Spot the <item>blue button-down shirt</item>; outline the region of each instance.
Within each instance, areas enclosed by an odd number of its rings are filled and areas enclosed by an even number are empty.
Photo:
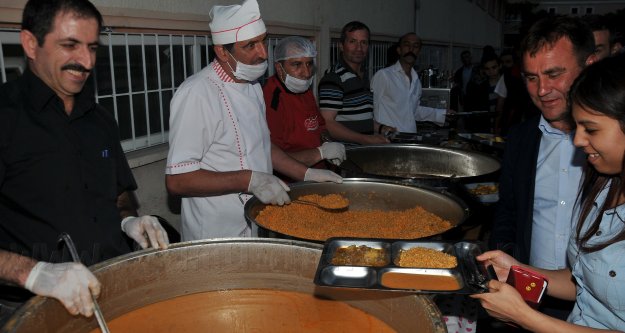
[[[568,248],[568,257],[577,286],[576,304],[568,319],[572,323],[590,327],[625,331],[625,240],[615,243],[599,251],[588,253],[580,252],[576,240],[576,232],[573,231]],[[588,245],[602,244],[611,239],[625,228],[625,205],[621,205],[603,212],[599,229],[589,241]],[[594,206],[583,225],[583,233],[594,222],[607,194],[607,187],[596,197]],[[575,221],[572,228],[576,231]]]
[[[585,161],[585,154],[573,145],[573,133],[565,133],[552,127],[542,116],[538,125],[542,133],[538,157],[535,184],[532,233],[530,256],[530,265],[546,269],[561,269],[566,267],[566,250],[568,243],[574,206]]]

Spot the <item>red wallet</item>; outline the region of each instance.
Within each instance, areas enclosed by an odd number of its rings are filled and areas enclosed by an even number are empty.
[[[516,288],[523,298],[531,307],[536,308],[538,307],[547,288],[548,283],[548,279],[542,275],[531,270],[518,266],[511,266],[506,282]]]

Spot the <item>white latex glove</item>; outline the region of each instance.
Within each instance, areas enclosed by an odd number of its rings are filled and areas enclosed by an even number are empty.
[[[60,301],[71,315],[81,314],[89,318],[93,314],[94,306],[91,295],[92,293],[96,298],[100,295],[101,284],[91,272],[83,265],[79,263],[63,263],[55,264],[44,262],[38,262],[30,272],[25,284],[25,288],[37,295],[52,297]]]
[[[155,216],[143,215],[145,216],[138,217],[130,216],[123,219],[121,223],[121,228],[128,236],[134,240],[144,249],[149,246],[156,249],[166,249],[169,244],[168,235]]]
[[[343,183],[343,178],[337,174],[329,170],[322,169],[308,168],[307,172],[306,170],[304,181],[325,182]]]
[[[281,205],[287,204],[291,202],[290,198],[287,192],[291,189],[281,180],[273,175],[264,172],[252,171],[251,178],[248,187],[248,192],[252,193],[262,202],[266,204]]]
[[[336,165],[340,165],[346,158],[346,154],[345,147],[343,144],[335,142],[326,142],[321,145],[323,146],[318,147],[322,159],[325,159]]]

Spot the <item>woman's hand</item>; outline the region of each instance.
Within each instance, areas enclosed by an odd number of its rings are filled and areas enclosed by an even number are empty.
[[[516,265],[520,265],[520,262],[519,262],[511,256],[500,250],[493,251],[488,251],[476,257],[477,260],[483,263],[487,266],[492,265],[499,281],[504,282],[507,280],[509,271],[511,266]]]
[[[483,307],[492,317],[505,322],[513,322],[519,324],[526,325],[525,321],[532,318],[532,314],[536,311],[530,307],[523,299],[516,289],[506,283],[494,280],[490,280],[488,284],[489,289],[488,293],[470,295],[471,298],[479,299]]]

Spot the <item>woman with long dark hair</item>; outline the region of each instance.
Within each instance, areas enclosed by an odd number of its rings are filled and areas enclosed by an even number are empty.
[[[521,264],[510,256],[500,251],[487,252],[476,258],[494,267],[499,280],[489,281],[489,292],[471,296],[478,299],[490,315],[501,320],[515,323],[530,331],[541,332],[588,332],[596,329],[625,331],[625,60],[623,56],[604,59],[586,68],[575,81],[569,93],[569,104],[577,126],[574,143],[588,155],[578,199],[578,218],[572,222],[572,232],[567,251],[569,268],[555,271],[540,269]],[[511,265],[526,267],[546,276],[549,280],[547,292],[551,296],[577,302],[566,322],[548,316],[535,310],[525,303],[514,287],[500,281],[506,281]]]

